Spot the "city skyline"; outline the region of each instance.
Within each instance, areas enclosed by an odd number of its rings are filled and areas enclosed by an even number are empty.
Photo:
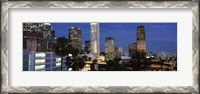
[[[124,50],[124,52],[128,52],[128,44],[137,42],[136,34],[137,30],[137,28],[139,25],[143,25],[145,29],[146,37],[146,46],[147,52],[164,52],[162,51],[177,53],[177,23],[99,23],[100,25],[100,51],[103,52],[104,52],[105,47],[104,46],[104,42],[106,37],[114,37],[115,39],[115,46],[118,47],[122,47]],[[55,31],[55,37],[67,37],[68,35],[68,28],[71,27],[77,27],[81,29],[82,33],[82,45],[84,45],[85,41],[90,40],[90,23],[51,23],[51,25]]]
[[[86,23],[58,23],[54,24],[48,23],[23,23],[23,71],[177,71],[177,52],[170,52],[169,48],[174,49],[170,51],[174,51],[178,50],[173,47],[173,42],[177,43],[177,28],[175,23],[169,23],[165,24],[161,23],[144,24],[140,25],[135,23],[90,23],[88,27]],[[149,48],[156,48],[155,51],[148,51],[148,42],[149,44]],[[157,38],[161,43],[155,41]],[[165,45],[160,44],[165,42]],[[159,50],[155,47],[161,48]],[[157,45],[153,45],[154,42]],[[178,46],[175,43],[174,46]],[[160,50],[162,52],[156,52]],[[135,24],[136,28],[133,27]]]

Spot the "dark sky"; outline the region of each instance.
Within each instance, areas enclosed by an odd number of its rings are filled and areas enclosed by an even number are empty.
[[[115,46],[118,47],[123,47],[124,51],[124,52],[128,52],[128,44],[136,42],[136,38],[137,26],[142,25],[144,26],[145,30],[146,38],[146,42],[147,52],[160,52],[164,51],[168,52],[172,52],[176,53],[177,51],[177,23],[100,23],[100,50],[103,51],[104,51],[104,45],[105,37],[114,37],[115,39]],[[55,31],[56,35],[56,37],[67,37],[68,39],[68,28],[71,27],[78,27],[81,29],[82,33],[82,43],[83,45],[85,41],[90,39],[90,23],[51,23],[52,26]]]

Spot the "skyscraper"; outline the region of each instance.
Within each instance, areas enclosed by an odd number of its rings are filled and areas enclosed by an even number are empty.
[[[121,57],[123,54],[123,48],[121,47],[117,47],[115,48],[116,54],[117,57]]]
[[[80,52],[82,48],[82,42],[81,29],[76,27],[71,27],[67,30],[69,30],[69,37],[68,37],[71,42],[72,47],[75,48],[79,49]]]
[[[137,43],[130,43],[129,46],[129,56],[131,56],[135,54],[137,50]]]
[[[91,23],[90,25],[91,29],[90,36],[91,40],[90,38],[90,53],[92,54],[93,58],[91,59],[95,59],[99,57],[100,51],[99,52],[100,48],[100,44],[99,40],[100,42],[99,38],[100,34],[99,36],[100,32],[99,34],[100,28],[99,27],[99,23]]]
[[[84,52],[89,53],[90,51],[90,40],[86,40],[88,41],[85,41]]]
[[[50,23],[45,23],[40,26],[44,28],[41,29],[43,33],[43,38],[41,46],[41,51],[45,52],[48,51],[52,51],[53,49],[53,47],[55,40],[54,41],[55,36],[55,32],[52,27]]]
[[[38,52],[43,50],[41,49],[42,47],[43,36],[43,32],[44,26],[43,28],[44,23],[23,23],[23,49],[27,49],[29,51],[36,51]]]
[[[43,26],[43,36],[44,40],[46,38],[53,37],[51,36],[52,34],[52,28],[50,23],[44,23]]]
[[[116,54],[115,53],[115,47],[114,38],[112,37],[106,37],[105,42],[105,49],[106,59],[111,60],[113,60],[114,59]]]
[[[137,31],[137,50],[140,52],[146,52],[146,44],[145,31],[144,26],[138,26]]]
[[[30,51],[35,51],[39,52],[52,51],[53,46],[54,44],[55,32],[51,26],[51,24],[49,23],[23,23],[23,49],[26,49]]]

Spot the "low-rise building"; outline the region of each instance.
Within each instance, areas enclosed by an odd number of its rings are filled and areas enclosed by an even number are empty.
[[[61,57],[57,56],[54,52],[39,52],[31,51],[31,52],[27,50],[24,50],[23,53],[23,71],[60,71],[61,61]],[[66,70],[66,68],[65,64],[63,64],[62,69],[62,70]],[[66,61],[66,57],[64,57],[63,60],[64,63]]]

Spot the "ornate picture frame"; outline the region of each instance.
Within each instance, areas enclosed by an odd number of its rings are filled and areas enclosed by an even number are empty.
[[[1,93],[159,93],[157,92],[164,93],[199,93],[199,2],[197,1],[158,1],[160,2],[152,1],[41,1],[2,1],[1,4],[1,77],[2,81],[1,86]],[[192,10],[192,53],[192,67],[193,85],[191,86],[161,86],[163,87],[157,86],[10,86],[8,85],[9,79],[8,65],[9,59],[9,49],[8,51],[9,45],[9,11],[7,11],[11,8],[191,8]]]

